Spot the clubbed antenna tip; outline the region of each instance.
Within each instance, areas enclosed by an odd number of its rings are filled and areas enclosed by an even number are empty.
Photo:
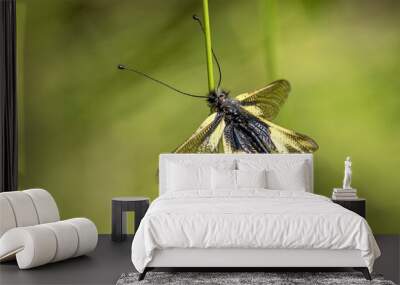
[[[126,68],[126,66],[122,64],[120,64],[116,67],[121,70],[127,69]]]

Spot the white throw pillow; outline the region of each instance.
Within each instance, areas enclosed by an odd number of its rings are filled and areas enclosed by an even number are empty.
[[[236,190],[236,170],[226,169],[220,169],[212,168],[211,173],[212,189],[215,190]]]
[[[171,191],[199,190],[204,189],[211,189],[211,167],[200,167],[192,165],[184,165],[172,163],[169,163],[168,168],[168,175],[167,180],[168,190]]]
[[[309,167],[306,161],[302,160],[297,161],[277,159],[261,159],[263,158],[249,159],[239,159],[238,164],[239,170],[254,170],[267,169],[267,188],[269,189],[278,190],[305,191],[310,188],[311,181],[309,181]]]
[[[236,170],[237,187],[238,189],[243,188],[267,188],[267,172],[264,168],[263,170]]]
[[[309,184],[306,174],[305,167],[305,163],[300,163],[284,169],[273,169],[267,171],[267,185],[268,189],[278,190],[301,191],[306,191]]]

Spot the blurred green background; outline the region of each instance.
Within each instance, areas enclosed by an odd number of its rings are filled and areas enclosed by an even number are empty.
[[[206,94],[207,88],[204,43],[199,28],[190,17],[194,13],[201,15],[201,0],[141,0],[17,0],[18,55],[19,79],[18,84],[20,160],[20,188],[42,187],[49,190],[58,202],[62,218],[85,216],[93,220],[101,233],[110,233],[111,201],[112,196],[132,195],[157,196],[157,169],[158,155],[172,150],[190,136],[209,112],[205,102],[177,94],[134,74],[116,70],[117,63],[126,63],[189,92]],[[309,135],[319,143],[320,149],[315,155],[315,193],[329,196],[333,187],[341,186],[344,160],[348,154],[353,158],[353,186],[357,188],[360,196],[367,198],[367,218],[375,233],[400,233],[400,93],[400,1],[388,1],[234,0],[210,0],[213,45],[222,65],[224,87],[234,95],[259,88],[278,78],[287,78],[292,84],[292,92],[276,121],[281,125]]]

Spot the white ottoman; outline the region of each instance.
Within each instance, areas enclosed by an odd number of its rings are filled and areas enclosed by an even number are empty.
[[[20,269],[27,269],[45,264],[83,255],[95,249],[97,244],[98,236],[97,229],[93,222],[85,218],[77,218],[61,221],[59,221],[59,216],[58,209],[53,198],[47,191],[40,189],[30,189],[32,190],[0,193],[0,261],[10,260],[16,258],[18,265]]]

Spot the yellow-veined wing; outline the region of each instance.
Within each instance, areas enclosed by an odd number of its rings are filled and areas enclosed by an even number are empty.
[[[290,83],[285,80],[277,80],[263,88],[250,93],[244,93],[236,97],[236,98],[244,109],[254,115],[268,120],[273,120],[279,112],[280,108],[286,100],[290,91]]]
[[[276,153],[311,153],[316,151],[319,147],[317,143],[311,138],[303,134],[287,129],[286,129],[260,117],[257,118],[262,121],[269,126],[270,133],[270,137],[272,141],[276,148]]]
[[[221,139],[223,131],[225,124],[222,113],[214,113],[209,116],[206,119],[189,139],[188,139],[180,146],[173,152],[177,153],[213,153],[218,152],[218,145]]]

